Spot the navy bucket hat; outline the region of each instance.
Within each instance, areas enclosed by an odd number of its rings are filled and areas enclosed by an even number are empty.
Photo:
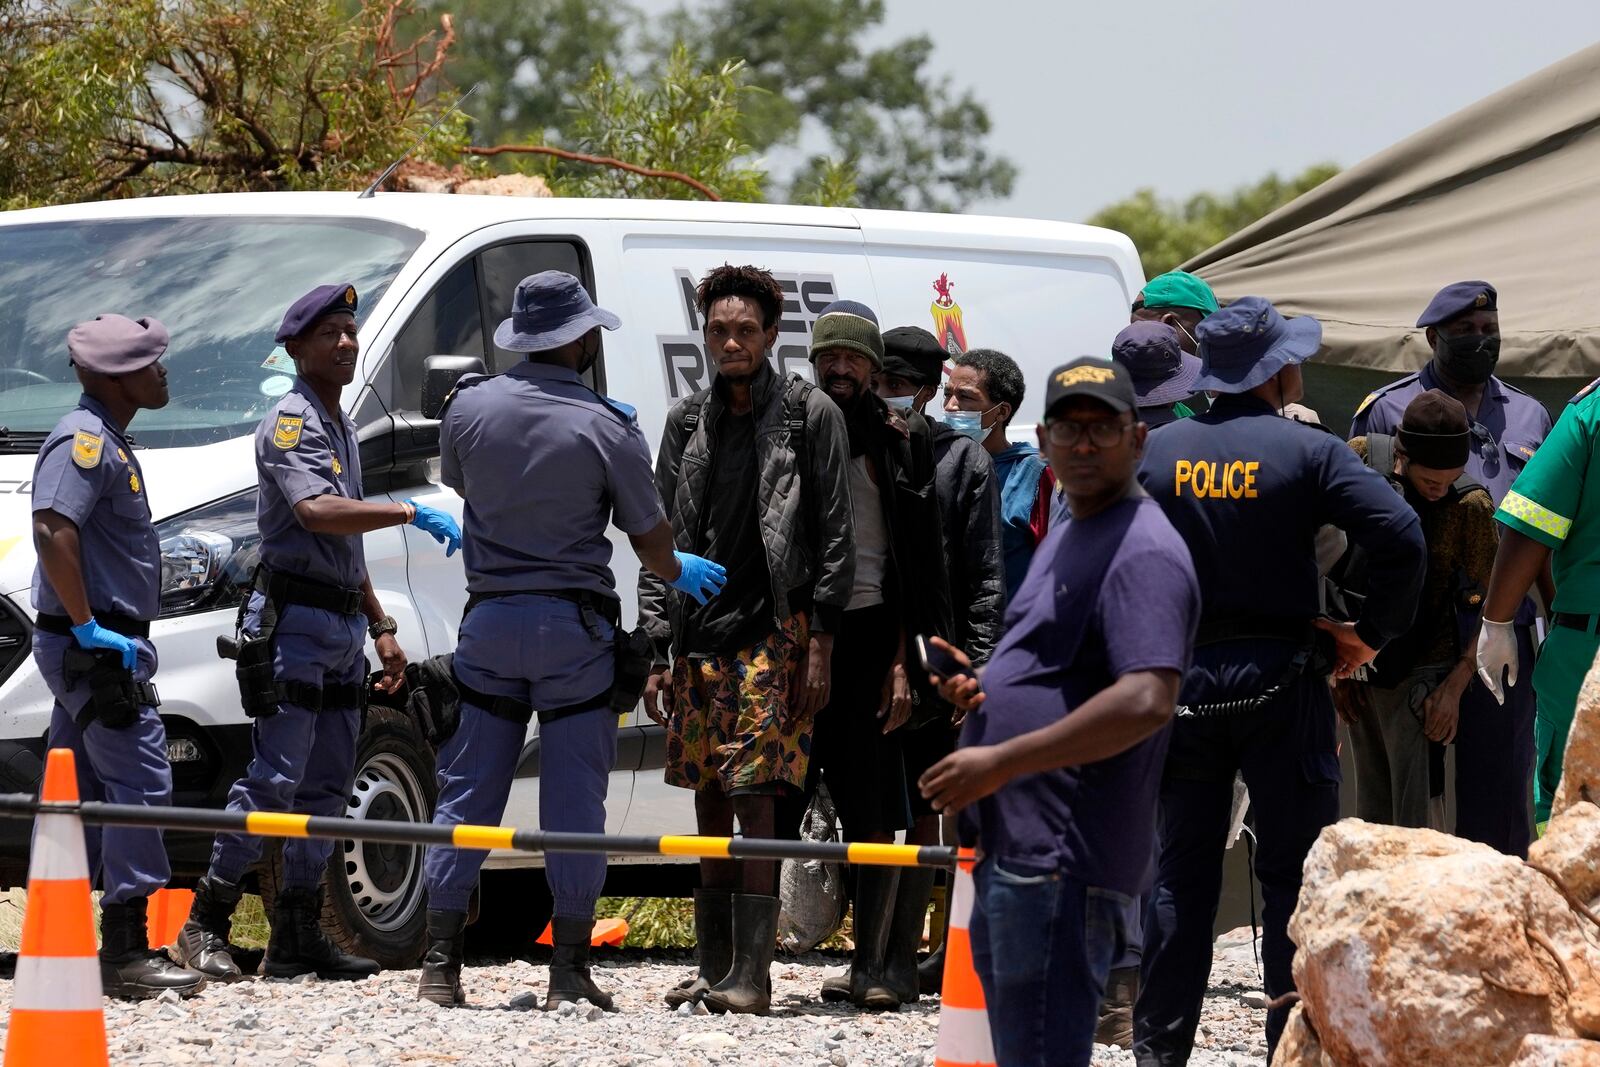
[[[1262,384],[1287,365],[1300,364],[1313,357],[1320,347],[1322,331],[1319,321],[1309,316],[1286,318],[1265,298],[1246,296],[1202,320],[1196,331],[1202,365],[1200,375],[1193,384],[1194,390],[1228,394],[1244,393]]]
[[[566,272],[550,270],[524,278],[516,288],[511,316],[500,323],[495,332],[494,341],[497,347],[509,351],[532,352],[554,349],[578,339],[596,327],[614,331],[621,325],[618,316],[594,304],[579,279]]]
[[[1139,321],[1123,329],[1113,341],[1111,358],[1127,368],[1131,376],[1140,407],[1156,407],[1181,401],[1195,392],[1194,384],[1201,371],[1201,361],[1196,357],[1183,351],[1176,330],[1163,322]]]

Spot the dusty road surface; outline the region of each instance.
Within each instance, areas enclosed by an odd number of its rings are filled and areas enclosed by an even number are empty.
[[[921,1067],[932,1064],[938,1024],[936,999],[892,1014],[866,1015],[818,1001],[816,994],[823,976],[842,964],[842,957],[813,954],[774,966],[775,1013],[767,1018],[676,1015],[661,1005],[660,994],[693,970],[684,953],[605,950],[597,953],[597,981],[615,992],[621,1013],[580,1011],[552,1014],[531,1010],[522,995],[544,988],[546,967],[519,961],[467,968],[466,981],[471,1007],[446,1010],[415,999],[416,971],[389,972],[362,983],[256,981],[209,988],[191,1001],[106,1005],[111,1063],[123,1067],[174,1064],[214,1064],[220,1067],[361,1067],[365,1065],[560,1065],[564,1067],[691,1067],[742,1064],[782,1067]],[[1263,1063],[1262,1012],[1246,1006],[1244,995],[1257,988],[1249,945],[1222,942],[1195,1067]],[[1132,1054],[1102,1048],[1095,1065],[1132,1065]],[[10,1006],[11,983],[0,981],[0,1011]]]

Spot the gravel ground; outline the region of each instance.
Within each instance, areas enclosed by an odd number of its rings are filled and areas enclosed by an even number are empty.
[[[819,1002],[816,992],[824,974],[842,965],[842,958],[813,954],[774,966],[775,1013],[767,1018],[671,1014],[660,1001],[661,993],[693,971],[682,952],[598,951],[596,979],[617,996],[619,1015],[587,1010],[550,1014],[530,1010],[519,997],[545,987],[546,966],[521,961],[470,967],[465,972],[470,1008],[448,1010],[415,999],[416,971],[389,972],[361,983],[252,981],[228,986],[214,985],[187,1002],[106,1003],[111,1062],[123,1067],[165,1064],[214,1064],[220,1067],[355,1067],[392,1064],[555,1065],[562,1067],[705,1067],[727,1063],[781,1067],[924,1067],[933,1063],[938,1021],[937,999],[891,1014],[868,1015]],[[1242,943],[1235,937],[1221,942],[1194,1067],[1263,1063],[1266,1054],[1261,1029],[1264,1012],[1247,1006],[1241,997],[1258,987],[1247,932]],[[1105,1047],[1096,1051],[1095,1065],[1132,1065],[1132,1054]],[[0,981],[0,1011],[10,1007],[11,983]]]

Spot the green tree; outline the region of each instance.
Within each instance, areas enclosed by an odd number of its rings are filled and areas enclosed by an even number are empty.
[[[0,205],[9,206],[179,192],[358,187],[414,143],[435,115],[434,89],[452,34],[448,18],[433,32],[402,41],[398,25],[411,9],[408,0],[367,0],[352,13],[335,0],[0,0],[0,53],[8,58],[0,82]],[[465,136],[465,122],[458,115],[434,132],[424,153],[452,157]]]
[[[1173,268],[1336,175],[1340,169],[1332,163],[1316,164],[1292,179],[1282,179],[1275,172],[1257,182],[1223,194],[1201,192],[1181,201],[1160,199],[1152,188],[1141,188],[1129,197],[1103,208],[1088,220],[1090,224],[1112,228],[1128,235],[1139,250],[1147,278]]]

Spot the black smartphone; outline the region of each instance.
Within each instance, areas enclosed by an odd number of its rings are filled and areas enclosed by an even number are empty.
[[[962,674],[969,673],[970,669],[962,664],[949,653],[931,643],[923,635],[917,634],[914,638],[917,655],[925,671],[939,679],[947,679]]]

